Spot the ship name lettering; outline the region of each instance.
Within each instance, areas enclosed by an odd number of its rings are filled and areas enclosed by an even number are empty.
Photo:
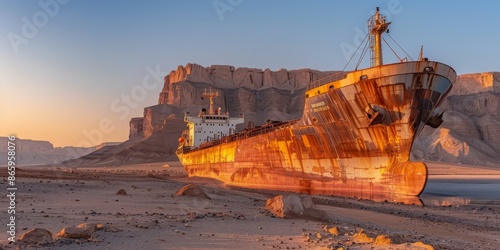
[[[313,109],[314,112],[317,112],[330,110],[330,107],[328,106],[324,106],[317,108]]]
[[[311,108],[316,108],[321,106],[325,106],[326,105],[322,100],[321,102],[315,103],[311,105],[313,107]]]

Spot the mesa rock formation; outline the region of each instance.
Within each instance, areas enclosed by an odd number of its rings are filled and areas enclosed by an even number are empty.
[[[184,66],[179,66],[164,77],[164,86],[159,95],[158,104],[145,108],[143,117],[133,118],[130,122],[129,140],[117,146],[96,152],[85,157],[79,164],[120,164],[176,160],[175,152],[181,132],[186,128],[183,118],[185,111],[196,115],[202,107],[208,108],[208,100],[201,98],[203,91],[211,89],[219,92],[219,97],[214,99],[214,105],[234,116],[241,114],[245,115],[245,124],[241,124],[236,128],[241,129],[252,123],[259,126],[269,120],[288,120],[300,118],[303,110],[305,89],[309,83],[332,74],[337,71],[320,71],[309,69],[290,70],[282,69],[275,71],[268,69],[240,68],[224,65],[217,65],[206,67],[195,64],[188,64]],[[468,74],[459,76],[443,107],[444,112],[444,123],[437,129],[426,127],[421,135],[415,140],[411,157],[415,160],[427,160],[479,165],[500,165],[500,79],[500,73],[488,73]]]

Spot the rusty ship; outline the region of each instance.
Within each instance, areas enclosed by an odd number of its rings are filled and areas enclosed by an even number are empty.
[[[425,187],[428,175],[426,163],[410,161],[410,153],[414,139],[426,125],[437,127],[442,123],[442,115],[435,110],[444,101],[456,78],[456,72],[450,66],[421,57],[416,61],[401,60],[397,63],[383,64],[382,53],[382,35],[387,32],[389,24],[378,9],[368,21],[369,41],[371,53],[371,67],[364,69],[337,73],[309,84],[305,93],[305,106],[301,119],[284,122],[269,122],[261,126],[237,131],[236,125],[244,122],[244,116],[234,117],[213,108],[213,99],[219,94],[211,90],[202,94],[210,100],[209,110],[203,109],[197,116],[186,113],[184,119],[188,128],[179,139],[177,155],[189,176],[195,176],[215,178],[229,185],[250,188],[294,191],[312,194],[324,194],[357,197],[379,201],[384,200],[398,201],[407,197],[418,197]]]

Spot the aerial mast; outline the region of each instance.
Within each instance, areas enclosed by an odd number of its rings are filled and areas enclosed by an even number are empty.
[[[208,93],[205,89],[202,95],[204,97],[208,97],[209,99],[209,107],[208,114],[210,115],[214,115],[213,104],[213,97],[217,97],[219,96],[217,91],[212,91],[211,87]]]
[[[381,38],[381,34],[387,31],[388,27],[392,22],[386,22],[386,16],[379,13],[379,7],[377,6],[375,14],[368,20],[368,28],[370,32],[370,38],[371,60],[371,67],[383,65],[382,50]]]

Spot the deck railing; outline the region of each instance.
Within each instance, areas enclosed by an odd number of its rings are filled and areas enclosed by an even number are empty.
[[[197,148],[191,149],[184,147],[184,151],[185,153],[215,146],[223,143],[227,143],[243,139],[260,135],[288,127],[298,121],[299,119],[285,122],[276,122],[268,124],[263,125],[255,128],[250,129],[246,129],[233,135],[225,136],[219,139],[207,142],[200,144]]]
[[[346,77],[346,75],[350,72],[336,72],[338,73],[334,73],[328,76],[317,80],[312,82],[308,85],[307,90],[311,90],[312,89],[328,83],[340,80]]]

